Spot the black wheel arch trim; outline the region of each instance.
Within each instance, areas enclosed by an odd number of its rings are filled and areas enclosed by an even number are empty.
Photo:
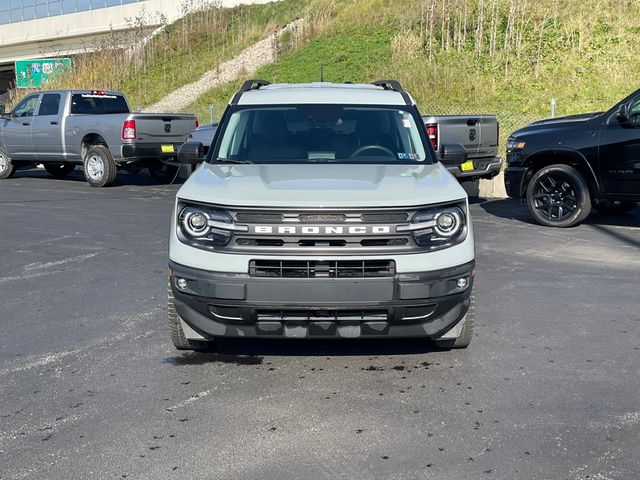
[[[595,189],[594,193],[594,197],[601,197],[603,192],[597,175],[592,166],[582,153],[574,149],[564,148],[555,148],[551,149],[544,149],[533,152],[528,155],[522,165],[526,169],[521,179],[520,192],[521,199],[525,197],[529,181],[534,173],[544,167],[534,168],[540,160],[547,159],[554,157],[563,156],[568,157],[576,163],[586,168],[589,173],[589,178],[585,178],[589,186],[591,181]],[[548,165],[559,164],[565,164],[573,167],[573,163],[558,161]]]

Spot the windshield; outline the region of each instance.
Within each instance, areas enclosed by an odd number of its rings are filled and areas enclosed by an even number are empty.
[[[227,114],[218,148],[213,157],[214,161],[240,163],[390,163],[399,164],[432,163],[431,152],[427,150],[412,107],[404,108],[384,106],[322,105],[313,105],[250,107],[236,107]]]

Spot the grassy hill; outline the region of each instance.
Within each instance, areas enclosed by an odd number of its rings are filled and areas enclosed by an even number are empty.
[[[125,91],[134,105],[149,105],[177,87],[194,80],[206,71],[295,18],[306,18],[306,29],[303,41],[283,45],[282,53],[275,63],[259,71],[256,77],[279,82],[317,81],[323,64],[325,80],[367,82],[382,78],[396,78],[412,93],[424,113],[497,113],[502,120],[503,132],[549,114],[549,100],[556,97],[558,115],[605,109],[640,85],[640,57],[637,53],[640,42],[640,2],[635,0],[469,0],[285,0],[277,3],[222,9],[215,7],[202,9],[169,26],[145,45],[136,47],[131,56],[114,54],[123,42],[116,39],[101,52],[86,56],[76,63],[73,75],[59,79],[60,86],[111,88]],[[209,105],[215,104],[218,117],[240,81],[214,89],[192,102],[186,110],[196,112],[202,121],[208,120]]]
[[[640,57],[636,54],[640,39],[640,1],[608,0],[576,2],[572,0],[440,0],[412,1],[359,0],[350,2],[326,1],[321,3],[332,12],[330,24],[301,47],[284,55],[275,63],[258,72],[257,77],[280,82],[319,81],[320,65],[324,66],[325,81],[370,81],[382,78],[396,78],[413,94],[424,113],[444,113],[495,112],[500,116],[506,131],[540,117],[549,116],[551,98],[556,97],[558,115],[605,109],[640,86]],[[191,103],[189,110],[202,113],[208,104],[215,104],[219,113],[238,84],[215,89]]]

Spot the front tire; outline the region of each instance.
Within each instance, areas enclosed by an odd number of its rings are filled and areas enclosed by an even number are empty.
[[[599,212],[605,215],[617,216],[622,215],[632,210],[637,207],[637,203],[633,202],[624,202],[616,203],[607,201],[601,202],[594,202],[593,208]]]
[[[75,170],[75,164],[70,162],[47,162],[43,164],[45,170],[52,176],[56,178],[61,178],[65,177]]]
[[[210,350],[213,345],[213,341],[199,341],[189,340],[185,335],[181,323],[181,319],[175,308],[173,292],[172,291],[170,285],[168,285],[167,295],[168,299],[167,308],[167,315],[170,337],[175,348],[179,350],[188,350],[203,351]]]
[[[582,175],[573,167],[561,164],[557,164],[543,168],[534,174],[527,187],[526,198],[530,213],[539,224],[546,226],[564,228],[575,226],[583,221],[589,214],[591,210],[591,203],[589,189]]]
[[[13,176],[16,170],[16,166],[12,162],[10,157],[7,151],[2,147],[0,147],[0,179],[5,179],[9,178]]]
[[[157,183],[162,184],[166,184],[174,181],[177,176],[179,166],[171,165],[158,161],[152,165],[148,167],[149,174]]]
[[[447,349],[454,349],[467,348],[471,342],[473,334],[475,315],[475,286],[474,284],[470,296],[470,302],[468,310],[464,318],[460,321],[464,323],[461,331],[457,338],[454,339],[438,340],[433,341],[438,348]]]
[[[85,155],[83,162],[85,179],[91,186],[99,188],[109,186],[114,183],[117,173],[117,166],[108,148],[102,145],[97,145],[90,148]]]

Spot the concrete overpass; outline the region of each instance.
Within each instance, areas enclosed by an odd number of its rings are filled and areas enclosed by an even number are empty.
[[[165,23],[172,23],[185,14],[184,0],[0,0],[0,94],[7,90],[14,81],[14,61],[19,60],[47,57],[69,56],[91,50],[93,45],[99,44],[100,38],[113,32],[122,32],[133,28],[134,19],[142,19],[147,27],[156,28]],[[214,4],[227,7],[250,3],[267,3],[274,0],[201,0],[192,4],[196,8],[210,4]]]

